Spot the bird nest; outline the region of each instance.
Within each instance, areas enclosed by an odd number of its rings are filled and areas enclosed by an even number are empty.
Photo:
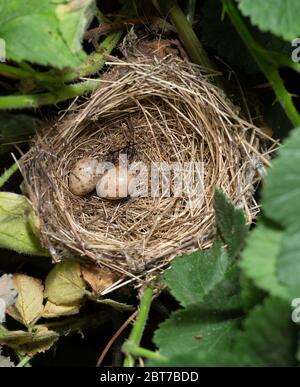
[[[130,63],[116,59],[93,94],[81,104],[74,104],[52,127],[42,131],[33,139],[30,151],[24,156],[21,166],[24,176],[26,191],[40,219],[42,245],[49,250],[55,261],[66,259],[77,259],[107,268],[119,275],[119,280],[111,289],[117,288],[117,284],[143,280],[156,275],[176,256],[209,247],[213,241],[215,230],[213,199],[216,188],[222,189],[238,208],[242,208],[250,224],[259,211],[254,195],[264,165],[268,164],[267,137],[251,123],[241,117],[236,107],[226,99],[221,90],[211,83],[211,72],[175,57],[157,58],[146,58]],[[145,195],[129,196],[119,200],[111,200],[97,196],[95,191],[83,196],[76,196],[69,189],[69,176],[77,161],[88,157],[117,164],[121,156],[126,157],[129,164],[142,163],[150,171],[158,169],[160,178],[155,190]],[[188,181],[188,188],[174,192],[175,172],[169,174],[170,189],[162,189],[164,179],[160,174],[165,166],[175,166],[184,169],[183,186]],[[156,175],[148,172],[147,182],[151,185]]]

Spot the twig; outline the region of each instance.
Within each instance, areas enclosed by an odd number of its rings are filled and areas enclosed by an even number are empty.
[[[2,187],[10,178],[18,169],[18,167],[17,163],[14,163],[4,172],[0,178],[0,188],[2,188]]]
[[[122,325],[112,337],[107,344],[101,354],[97,362],[96,367],[100,367],[106,355],[116,340],[136,316],[138,312],[139,311],[135,311]]]

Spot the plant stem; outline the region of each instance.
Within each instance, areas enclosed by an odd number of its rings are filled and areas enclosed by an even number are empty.
[[[46,105],[56,104],[65,100],[90,93],[96,88],[100,86],[99,80],[89,80],[75,84],[62,86],[59,90],[45,93],[28,95],[18,95],[4,96],[0,97],[0,109],[34,108]],[[87,61],[79,68],[68,72],[64,75],[57,75],[57,70],[52,70],[47,73],[28,73],[28,76],[34,76],[36,80],[47,82],[68,82],[97,72],[104,66],[106,57],[113,49],[118,42],[123,32],[115,32],[107,37],[100,46],[102,52],[94,52],[89,56]],[[18,71],[27,71],[21,69]]]
[[[0,74],[13,78],[20,79],[32,78],[39,82],[49,84],[54,84],[74,81],[82,77],[88,76],[100,71],[105,63],[106,56],[110,54],[117,44],[123,32],[114,32],[106,37],[103,42],[99,45],[98,50],[91,53],[83,63],[77,69],[68,69],[61,71],[55,69],[45,72],[40,72],[27,69],[23,69],[6,64],[0,63]]]
[[[47,105],[56,104],[65,100],[90,93],[98,87],[100,86],[100,82],[96,80],[90,80],[74,84],[65,86],[56,91],[46,93],[26,95],[18,95],[4,96],[0,97],[0,110],[7,109],[30,108],[34,108]]]
[[[193,29],[191,25],[182,11],[175,0],[153,0],[154,5],[165,15],[169,16],[176,28],[179,36],[184,46],[192,61],[197,64],[203,67],[210,69],[214,68],[213,64],[208,57],[203,47]]]
[[[32,73],[26,70],[16,67],[2,63],[0,63],[0,75],[8,76],[9,78],[18,79],[24,79],[29,77],[32,76]]]
[[[17,367],[19,368],[27,366],[29,362],[31,359],[31,357],[29,356],[24,356],[16,366]]]
[[[55,82],[59,81],[64,82],[70,82],[80,78],[88,76],[96,73],[101,70],[105,63],[106,58],[116,46],[122,35],[122,32],[114,32],[106,37],[103,42],[99,45],[98,50],[91,53],[83,64],[76,69],[70,70],[58,78],[54,76],[58,72],[52,69],[48,74],[48,76],[51,76],[53,81]]]
[[[15,163],[9,167],[2,175],[0,178],[0,188],[2,188],[2,187],[10,178],[18,169],[18,167],[17,163]]]
[[[243,41],[256,61],[261,70],[270,83],[279,101],[293,125],[298,126],[300,125],[300,115],[295,106],[291,95],[286,88],[279,72],[278,64],[274,61],[274,57],[265,50],[261,50],[260,48],[249,31],[237,9],[233,0],[222,0],[223,2],[224,9],[228,15]]]
[[[152,351],[145,348],[134,346],[132,346],[124,344],[122,349],[126,349],[130,354],[135,356],[138,357],[142,357],[154,360],[162,360],[160,361],[168,360],[163,356],[161,355],[157,352]]]
[[[134,359],[132,350],[134,350],[139,347],[145,327],[149,313],[152,298],[153,288],[147,287],[144,292],[140,303],[139,312],[135,321],[131,332],[127,341],[124,343],[123,348],[124,353],[126,354],[124,362],[124,367],[134,366]]]

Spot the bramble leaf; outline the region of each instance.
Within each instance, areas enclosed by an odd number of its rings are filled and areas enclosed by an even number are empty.
[[[55,304],[60,305],[72,305],[75,303],[79,302],[84,298],[85,294],[86,286],[84,281],[81,276],[80,265],[78,262],[72,261],[64,261],[66,262],[61,262],[55,265],[48,275],[45,281],[45,296],[50,301]]]
[[[6,47],[6,58],[17,62],[28,61],[42,65],[50,65],[58,68],[71,67],[76,67],[83,61],[86,55],[81,48],[80,41],[83,30],[86,26],[89,19],[85,17],[81,7],[73,11],[74,4],[78,4],[78,1],[69,1],[66,5],[58,4],[50,0],[33,0],[29,1],[15,0],[6,1],[0,0],[0,36],[5,41]],[[89,4],[80,2],[84,9],[89,9],[91,0]],[[71,13],[67,8],[71,7]],[[66,25],[62,24],[66,21]]]
[[[25,356],[25,355],[32,356],[38,353],[42,353],[50,349],[53,344],[59,339],[59,335],[57,332],[49,330],[45,327],[41,326],[37,326],[32,332],[18,331],[8,331],[4,334],[0,336],[0,344],[7,345],[17,351],[20,355]]]
[[[221,248],[221,243],[216,243],[213,247],[207,250],[200,250],[188,256],[178,257],[173,261],[171,269],[166,272],[165,277],[166,281],[171,293],[183,307],[200,302],[203,300],[204,295],[208,294],[224,277],[226,271],[229,265],[229,261],[225,250]]]
[[[291,227],[285,232],[283,237],[282,244],[279,257],[277,263],[277,275],[279,280],[288,290],[290,298],[295,298],[299,297],[300,291],[300,261],[299,257],[300,245],[300,226],[296,227]]]
[[[21,253],[33,255],[48,256],[48,252],[41,247],[38,237],[35,235],[30,222],[36,216],[30,202],[29,202],[25,196],[7,192],[0,192],[0,248],[11,249]]]
[[[278,222],[287,227],[295,225],[299,225],[300,211],[300,203],[299,199],[300,195],[300,175],[299,171],[300,159],[300,128],[293,130],[290,137],[285,141],[279,151],[278,157],[274,160],[272,169],[270,170],[266,179],[265,188],[263,192],[263,200],[264,210],[268,217]]]
[[[69,0],[68,2],[60,1],[63,3],[56,6],[56,15],[58,19],[59,23],[59,27],[61,32],[64,39],[71,51],[71,52],[75,54],[81,51],[81,42],[85,31],[87,27],[90,23],[92,19],[96,9],[95,4],[95,0]]]
[[[228,254],[231,259],[232,260],[237,257],[240,252],[244,246],[245,239],[247,235],[248,229],[243,211],[240,209],[235,208],[233,204],[229,201],[222,191],[216,190],[214,198],[214,207],[216,214],[216,221],[218,232],[223,241],[227,247]]]
[[[159,325],[159,329],[155,332],[154,341],[159,348],[161,354],[168,357],[182,354],[188,352],[202,352],[209,353],[221,348],[227,347],[228,351],[231,346],[238,327],[239,319],[234,319],[226,320],[217,314],[208,312],[204,310],[198,305],[191,305],[185,309],[174,312],[168,320]]]
[[[165,277],[166,281],[171,293],[182,306],[186,306],[197,303],[201,303],[210,309],[215,307],[219,310],[224,310],[240,308],[242,303],[240,295],[239,274],[238,269],[233,267],[237,257],[244,243],[248,228],[245,224],[245,219],[242,210],[236,209],[227,199],[221,191],[217,191],[215,195],[215,202],[216,220],[218,232],[224,243],[226,243],[226,248],[223,248],[221,241],[216,241],[210,249],[204,250],[200,250],[192,254],[186,256],[178,257],[173,261],[171,269],[166,272]]]
[[[43,291],[44,289],[41,281],[35,278],[22,274],[14,274],[13,277],[14,284],[18,292],[18,297],[15,304],[10,307],[7,311],[8,314],[16,320],[28,327],[35,323],[41,316],[44,308],[43,303]]]
[[[296,326],[291,322],[291,311],[288,303],[283,300],[275,298],[268,298],[263,305],[259,305],[249,313],[245,321],[244,327],[244,331],[237,336],[237,341],[234,350],[239,356],[239,363],[248,366],[257,366],[284,367],[296,365],[296,354],[297,332]]]
[[[288,294],[285,288],[280,284],[276,275],[276,264],[281,246],[283,236],[283,232],[281,231],[266,225],[261,221],[255,229],[250,233],[245,250],[242,255],[242,259],[240,265],[241,268],[247,277],[251,279],[257,287],[270,293],[271,295],[280,297],[284,299],[288,299]]]
[[[237,0],[239,4],[239,8],[244,15],[250,17],[252,23],[257,26],[263,31],[267,31],[271,32],[275,35],[280,36],[286,40],[290,41],[300,36],[300,27],[299,23],[300,13],[300,2],[297,0],[272,0],[272,3],[265,0]]]
[[[282,242],[282,246],[278,256],[277,267],[277,275],[281,283],[288,288],[290,294],[293,298],[299,296],[300,288],[299,275],[300,277],[300,267],[299,254],[300,226],[299,222],[300,214],[300,176],[299,172],[300,158],[300,127],[293,130],[292,134],[285,142],[279,152],[279,156],[275,160],[266,180],[266,185],[263,196],[263,203],[266,214],[272,219],[286,227]]]

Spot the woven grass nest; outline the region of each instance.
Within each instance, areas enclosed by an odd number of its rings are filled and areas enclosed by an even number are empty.
[[[250,224],[259,211],[254,195],[262,168],[268,161],[267,137],[251,123],[241,117],[238,109],[227,100],[222,91],[211,83],[211,72],[171,55],[164,58],[143,56],[133,62],[114,59],[109,71],[105,74],[99,88],[81,104],[75,104],[49,129],[40,131],[32,141],[31,149],[23,158],[21,166],[24,176],[26,191],[40,219],[42,244],[50,251],[54,260],[75,259],[107,268],[119,278],[109,291],[128,282],[141,283],[162,271],[175,256],[209,247],[214,239],[215,227],[213,200],[215,189],[221,188],[237,206],[243,209]],[[100,161],[107,160],[115,163],[120,153],[127,154],[129,162],[141,161],[150,166],[151,162],[181,163],[202,162],[204,167],[203,201],[201,207],[190,206],[190,196],[174,197],[171,190],[169,197],[163,195],[128,198],[112,201],[98,197],[95,191],[83,197],[72,194],[69,189],[69,175],[76,162],[84,158],[95,158]]]

